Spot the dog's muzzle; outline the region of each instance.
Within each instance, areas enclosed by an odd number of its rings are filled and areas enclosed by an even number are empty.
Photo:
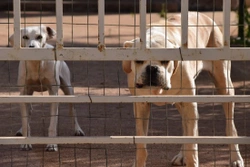
[[[28,45],[29,48],[41,48],[42,47],[42,43],[38,42],[40,41],[33,40],[31,41],[30,42]]]
[[[166,78],[163,76],[161,76],[160,71],[158,66],[156,66],[148,65],[145,70],[145,74],[144,72],[142,79],[143,77],[142,83],[136,83],[136,88],[142,88],[146,86],[149,87],[158,87],[163,89],[166,90],[170,89],[171,88],[167,86],[166,82]]]
[[[149,86],[159,86],[158,80],[159,70],[157,66],[153,66],[149,65],[146,67],[146,77],[147,75],[146,84]]]

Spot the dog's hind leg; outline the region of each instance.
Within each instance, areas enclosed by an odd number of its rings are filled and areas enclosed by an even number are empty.
[[[48,135],[49,137],[53,137],[57,136],[57,132],[58,116],[58,103],[53,103],[51,104],[50,115],[50,124],[48,130]],[[46,148],[46,151],[56,151],[58,150],[57,145],[58,144],[48,144]],[[52,86],[50,90],[49,88],[49,94],[52,95],[57,95],[58,93],[59,86]],[[52,83],[52,85],[57,85],[56,83]]]
[[[81,128],[78,122],[77,117],[76,111],[74,105],[75,104],[70,103],[69,106],[70,111],[70,115],[72,116],[74,120],[75,132],[74,131],[75,135],[76,136],[85,136],[85,134]],[[74,95],[73,89],[71,85],[61,85],[61,88],[65,95]]]
[[[210,72],[214,80],[215,85],[217,90],[219,94],[224,95],[234,95],[234,88],[231,79],[230,75],[231,69],[231,62],[229,61],[214,61],[213,64],[213,68]],[[223,103],[223,107],[225,115],[226,121],[226,135],[229,136],[237,136],[237,131],[234,122],[234,105],[233,101],[228,103]],[[238,144],[230,144],[229,147],[231,155],[231,165],[235,167],[244,167],[244,162],[241,156],[239,149]]]
[[[62,66],[60,77],[60,83],[61,83],[60,87],[66,96],[67,95],[74,95],[74,91],[71,85],[70,72],[68,67],[66,63],[64,62],[62,62],[63,68]],[[69,104],[70,106],[70,112],[74,120],[75,130],[75,136],[85,136],[85,134],[81,128],[78,122],[77,117],[76,111],[74,105],[75,104]]]
[[[134,103],[134,115],[136,123],[136,135],[139,136],[147,136],[148,134],[148,128],[150,112],[150,105],[147,103]],[[140,144],[136,144],[136,161],[134,165],[134,167],[145,167],[146,165],[147,155],[146,144],[142,144],[138,143]]]
[[[186,136],[198,136],[198,116],[197,103],[176,103],[175,105],[180,113],[182,117],[183,135]],[[175,166],[182,166],[193,167],[197,167],[199,166],[198,153],[198,145],[196,144],[183,144],[183,145],[180,152],[172,159],[172,165]]]
[[[75,104],[70,103],[69,106],[70,108],[70,112],[74,120],[75,130],[75,136],[85,136],[85,134],[81,128],[78,122],[76,112],[74,105]]]

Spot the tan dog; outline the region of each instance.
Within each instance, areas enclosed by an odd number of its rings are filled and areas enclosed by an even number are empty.
[[[231,65],[231,61],[223,61],[139,61],[123,61],[123,70],[127,73],[128,81],[128,86],[132,95],[195,95],[195,79],[202,69],[208,71],[212,77],[219,94],[224,95],[234,95],[234,88],[230,77]],[[189,25],[197,25],[197,18],[199,19],[198,24],[204,26],[197,27],[195,26],[189,27],[188,36],[188,48],[223,47],[222,34],[221,32],[212,19],[203,14],[199,14],[190,12],[189,15]],[[180,13],[179,15],[175,15],[167,19],[167,27],[163,26],[152,26],[147,30],[146,39],[146,47],[149,48],[179,48],[181,45],[181,30],[180,26],[181,18]],[[182,117],[183,133],[184,136],[198,136],[198,111],[196,102],[190,103],[175,103],[175,105],[179,111]],[[197,144],[184,144],[180,152],[172,159],[172,165],[177,166],[185,165],[188,167],[199,167],[198,152],[198,148]],[[149,103],[134,103],[134,114],[136,122],[136,135],[141,136],[146,136],[148,133],[148,128],[150,112],[150,108]],[[237,136],[237,132],[234,123],[234,103],[223,103],[226,120],[226,136]],[[146,144],[137,144],[135,167],[145,167],[147,156]],[[235,167],[243,167],[244,163],[237,144],[230,145],[231,157],[231,165]],[[139,47],[140,43],[138,38],[124,43],[124,47]],[[163,105],[165,104],[158,103],[155,105]]]
[[[20,95],[32,95],[34,91],[41,92],[48,91],[50,95],[57,95],[59,88],[61,88],[65,95],[73,95],[74,93],[71,83],[70,73],[69,69],[67,65],[64,61],[20,61],[19,65],[18,78],[18,85],[20,88]],[[52,28],[43,25],[39,26],[32,26],[21,29],[21,47],[38,48],[53,48],[53,46],[46,43],[47,40],[53,38],[56,33]],[[21,136],[30,136],[29,117],[27,104],[20,104],[22,120],[22,128],[18,131],[16,135]],[[48,131],[48,136],[53,137],[57,136],[58,109],[58,103],[52,103],[50,113],[50,125]],[[73,116],[75,123],[75,135],[79,136],[83,136],[84,134],[78,123],[75,110],[73,104],[70,104],[70,110]],[[57,151],[57,144],[48,144],[46,150],[49,151]],[[21,145],[21,150],[28,150],[32,149],[32,146],[28,144],[23,144],[25,145]],[[10,38],[11,45],[13,45],[13,34]]]

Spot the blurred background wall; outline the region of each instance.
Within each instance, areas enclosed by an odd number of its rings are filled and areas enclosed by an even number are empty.
[[[120,11],[121,13],[125,13],[138,12],[139,0],[105,0],[105,7],[106,13],[116,13]],[[89,13],[97,13],[97,6],[98,0],[64,0],[64,12],[85,12],[87,8]],[[148,6],[152,6],[147,11],[155,12],[159,12],[163,9],[169,12],[179,12],[181,8],[181,0],[147,0]],[[189,10],[202,11],[215,11],[222,10],[222,5],[223,0],[189,0]],[[46,11],[55,11],[55,0],[21,0],[22,4],[22,10],[24,7],[26,11],[35,11],[39,10]],[[0,0],[0,10],[5,11],[12,10],[13,6],[12,4],[12,0]],[[232,10],[236,10],[238,6],[238,0],[231,0]],[[250,3],[250,0],[244,0],[249,7]]]

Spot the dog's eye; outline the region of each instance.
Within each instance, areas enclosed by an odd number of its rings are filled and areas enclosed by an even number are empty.
[[[35,38],[38,40],[42,39],[43,38],[42,35],[39,35]]]
[[[135,61],[136,64],[143,64],[143,61]]]
[[[161,64],[168,64],[170,62],[168,61],[161,61]]]
[[[28,40],[29,38],[26,34],[25,36],[24,34],[23,39]]]

